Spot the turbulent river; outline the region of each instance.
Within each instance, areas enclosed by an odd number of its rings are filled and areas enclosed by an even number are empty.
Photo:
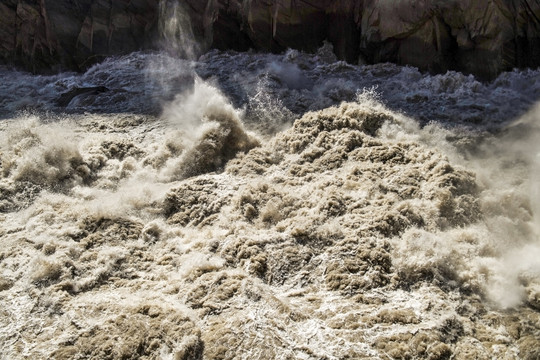
[[[430,76],[415,69],[388,64],[356,66],[335,60],[328,46],[311,55],[292,50],[280,55],[211,51],[195,61],[182,60],[163,53],[138,53],[106,60],[83,73],[38,76],[0,67],[0,359],[540,359],[540,136],[540,70],[506,72],[488,84],[457,72]]]

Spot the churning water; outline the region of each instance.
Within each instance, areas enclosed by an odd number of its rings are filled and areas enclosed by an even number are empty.
[[[82,74],[32,75],[2,68],[0,77],[0,358],[191,359],[450,359],[538,359],[540,355],[540,109],[534,104],[540,97],[540,71],[525,70],[505,73],[489,84],[461,74],[425,75],[412,68],[387,64],[356,66],[337,61],[325,47],[312,56],[292,50],[280,55],[212,51],[195,61],[180,60],[162,53],[137,53],[107,60]]]

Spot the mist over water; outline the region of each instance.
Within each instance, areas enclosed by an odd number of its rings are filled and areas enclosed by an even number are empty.
[[[159,1],[159,31],[161,35],[161,47],[174,56],[185,59],[196,60],[202,53],[202,44],[196,40],[190,18],[185,8],[185,5],[176,1],[167,0]]]
[[[540,312],[540,160],[539,121],[540,71],[528,70],[505,73],[491,83],[479,83],[473,77],[451,72],[434,76],[391,64],[355,66],[334,59],[327,46],[312,55],[291,50],[280,55],[212,51],[199,57],[183,21],[174,24],[182,9],[167,8],[163,30],[178,48],[172,52],[138,53],[107,60],[84,73],[37,76],[1,68],[0,94],[0,358],[305,359],[390,359],[394,358],[467,359],[535,359],[539,358]]]

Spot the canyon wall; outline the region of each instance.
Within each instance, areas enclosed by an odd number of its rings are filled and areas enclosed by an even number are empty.
[[[191,32],[204,49],[212,48],[242,50],[251,49],[276,52],[291,48],[314,52],[326,40],[333,44],[336,55],[350,62],[392,62],[404,65],[410,65],[432,72],[456,70],[474,74],[483,79],[489,79],[501,72],[516,67],[535,67],[540,65],[540,0],[257,0],[178,0],[183,10],[191,19]],[[139,50],[160,48],[160,3],[156,0],[0,0],[0,62],[22,66],[33,71],[55,71],[61,68],[81,70],[105,57]]]
[[[540,65],[540,1],[534,0],[342,0],[335,1],[329,0],[213,0],[204,5],[197,0],[184,0],[189,4],[194,17],[202,27],[206,38],[213,39],[212,45],[219,48],[231,48],[231,39],[241,39],[237,47],[262,49],[276,51],[291,47],[313,52],[325,39],[331,42],[338,57],[351,62],[363,61],[368,63],[389,62],[413,66],[433,72],[442,72],[452,69],[474,74],[482,78],[491,78],[503,71],[518,67],[535,67]]]
[[[34,72],[54,72],[67,69],[74,70],[82,70],[108,56],[124,54],[138,50],[153,48],[156,37],[158,17],[157,6],[159,1],[151,0],[0,0],[0,62],[18,66]]]

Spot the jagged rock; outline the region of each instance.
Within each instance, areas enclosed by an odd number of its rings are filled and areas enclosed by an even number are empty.
[[[155,36],[158,17],[157,0],[136,0],[132,1],[116,0],[78,0],[74,1],[30,0],[1,0],[0,5],[0,62],[18,65],[35,72],[53,72],[64,69],[82,70],[108,56],[121,54],[152,47]]]
[[[284,0],[176,0],[190,17],[193,35],[202,46],[199,50],[211,48],[245,50],[252,48],[259,50],[279,52],[289,47],[313,52],[326,40],[333,44],[336,55],[350,62],[366,61],[370,63],[387,62],[416,66],[422,70],[437,72],[456,70],[474,74],[484,79],[492,78],[501,72],[516,67],[535,67],[540,65],[540,0],[337,0],[306,0],[302,1]],[[53,71],[64,68],[81,70],[105,57],[158,46],[160,0],[79,0],[75,1],[27,0],[0,0],[0,62],[19,65],[33,71]]]
[[[303,1],[279,0],[225,1],[219,0],[209,3],[203,12],[197,11],[193,18],[213,47],[242,49],[248,47],[272,51],[281,51],[288,47],[312,51],[322,44],[324,40],[331,41],[338,56],[348,61],[393,62],[404,65],[411,65],[433,72],[442,72],[452,69],[474,74],[484,79],[492,78],[501,72],[515,67],[540,66],[540,2],[536,0],[454,0],[450,1],[432,0],[377,0]],[[183,0],[192,5],[191,10],[197,9],[198,0]],[[243,39],[239,44],[232,43],[230,39],[239,38]]]
[[[463,0],[444,1],[432,0],[425,1],[405,0],[395,1],[391,3],[381,0],[372,0],[365,3],[362,19],[362,48],[371,62],[388,61],[412,65],[435,72],[439,72],[454,69],[475,74],[483,78],[490,78],[505,70],[510,70],[514,67],[538,66],[540,62],[533,54],[538,54],[540,22],[537,17],[540,13],[540,2],[536,1],[495,0],[489,1]]]

